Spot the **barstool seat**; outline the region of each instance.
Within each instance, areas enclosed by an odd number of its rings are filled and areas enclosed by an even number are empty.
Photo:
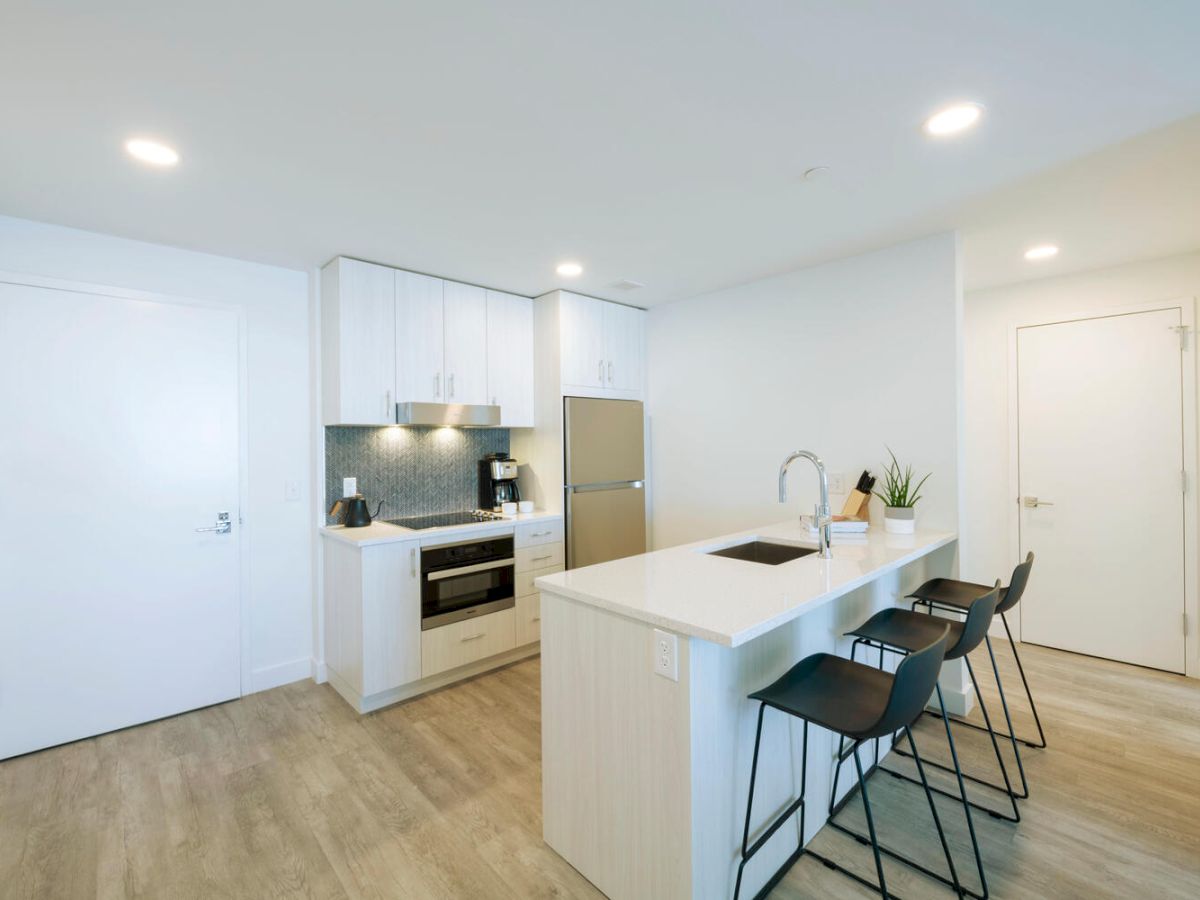
[[[962,643],[965,623],[938,618],[897,607],[883,609],[853,631],[848,632],[847,636],[860,638],[913,652],[927,646],[948,627],[949,631],[946,655],[945,659],[956,659],[961,653],[954,652]]]
[[[973,601],[993,589],[987,585],[946,578],[934,578],[922,584],[909,597],[951,607],[965,611],[970,608]],[[997,615],[1005,612],[1015,604],[1015,597],[1013,603],[1008,603],[1009,587],[1001,587],[996,610]]]
[[[766,705],[855,739],[868,739],[888,733],[888,729],[878,730],[893,686],[893,677],[888,673],[829,654],[819,653],[803,659],[772,684],[749,695],[749,699],[760,701]],[[930,624],[937,626],[930,632],[931,637],[916,649],[920,649],[936,642],[946,630],[946,621],[916,614]]]

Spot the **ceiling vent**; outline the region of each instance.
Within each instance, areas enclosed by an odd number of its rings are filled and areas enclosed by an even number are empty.
[[[640,282],[628,279],[622,279],[610,285],[614,288],[625,291],[633,291],[645,287],[645,284]]]

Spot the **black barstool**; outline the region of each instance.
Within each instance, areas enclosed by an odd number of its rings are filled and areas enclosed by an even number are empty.
[[[997,732],[998,736],[1009,740],[1016,761],[1022,789],[1015,795],[1022,800],[1029,797],[1029,786],[1017,742],[1021,741],[1031,748],[1040,749],[1046,746],[1045,736],[1019,656],[1004,614],[1019,602],[1027,583],[1034,557],[1031,551],[1024,561],[1015,568],[1008,588],[1001,588],[1001,598],[997,608],[1006,629],[1039,734],[1039,743],[1016,737],[990,637],[984,637],[1008,730],[1007,734]],[[978,597],[981,591],[989,590],[985,585],[940,578],[926,582],[908,597],[915,599],[911,607],[925,606],[930,613],[937,611],[963,613],[974,597]],[[980,731],[992,729],[958,718],[950,718],[951,722]],[[968,776],[972,780],[998,790],[1001,786]],[[949,769],[936,763],[930,764],[945,770]],[[929,715],[938,716],[935,712],[929,711]],[[980,697],[976,683],[976,695]]]
[[[850,659],[855,658],[859,646],[879,648],[882,669],[884,650],[904,655],[923,648],[947,626],[945,620],[899,608],[889,608],[879,612],[846,636],[855,638]],[[968,654],[983,642],[999,600],[1000,584],[998,580],[993,589],[972,602],[963,621],[950,622],[945,660],[963,658],[974,683],[974,676]],[[998,816],[995,811],[969,800],[948,717],[943,717],[944,724],[959,790],[958,795],[936,788],[931,790],[962,802],[981,885],[979,893],[966,888],[966,894],[979,900],[986,900],[989,894],[981,852],[975,830],[971,810],[972,806]],[[1019,811],[996,736],[992,733],[992,745],[1006,785],[1013,812],[1012,821],[1019,821]],[[882,846],[882,852],[952,887],[959,887],[944,876],[913,860]],[[830,825],[861,841],[862,835],[836,822],[830,809]],[[878,738],[876,744],[876,767],[892,775],[914,783],[920,783],[906,775],[884,768],[878,764]],[[944,701],[940,685],[934,683],[940,709],[945,713]],[[981,708],[989,725],[991,720],[981,698]]]
[[[799,808],[800,814],[800,846],[759,892],[763,897],[802,855],[809,854],[828,866],[877,891],[887,900],[889,896],[858,748],[866,741],[903,730],[907,736],[954,884],[958,884],[953,861],[909,726],[919,716],[934,689],[949,638],[950,627],[945,626],[930,644],[904,658],[893,675],[825,652],[806,657],[769,686],[748,696],[760,702],[741,855],[733,898],[738,899],[745,865]],[[804,821],[809,723],[821,726],[839,735],[839,765],[852,754],[854,758],[879,882],[875,885],[828,858],[804,847]],[[764,712],[768,706],[803,720],[800,793],[798,798],[750,845],[749,840],[752,806]],[[849,751],[843,751],[841,745],[848,738],[852,743]]]

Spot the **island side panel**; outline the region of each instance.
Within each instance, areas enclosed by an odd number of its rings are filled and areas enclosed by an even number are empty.
[[[727,898],[732,896],[740,852],[758,708],[746,695],[772,682],[805,656],[822,651],[849,658],[851,641],[842,636],[880,609],[891,606],[927,578],[947,574],[953,559],[953,547],[941,549],[875,580],[735,649],[692,639],[690,649],[693,886],[694,898]],[[776,710],[766,710],[752,818],[751,842],[799,793],[803,723]],[[825,823],[834,767],[835,735],[810,725],[805,840],[807,844]],[[753,896],[798,846],[799,811],[745,867],[742,896]],[[843,797],[854,784],[854,763],[848,760],[841,774],[838,795]],[[864,769],[874,761],[870,744],[860,750]],[[898,659],[887,653],[885,666],[893,671]],[[881,753],[890,746],[886,737],[880,743]],[[877,665],[877,651],[866,660]]]
[[[543,825],[545,842],[613,900],[667,900],[691,897],[691,808],[688,639],[679,637],[678,683],[653,673],[653,627],[542,590],[541,626]]]

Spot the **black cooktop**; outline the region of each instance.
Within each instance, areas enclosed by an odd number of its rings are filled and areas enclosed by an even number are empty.
[[[419,530],[503,519],[500,515],[494,513],[481,511],[462,511],[384,520],[386,523],[409,529]]]

